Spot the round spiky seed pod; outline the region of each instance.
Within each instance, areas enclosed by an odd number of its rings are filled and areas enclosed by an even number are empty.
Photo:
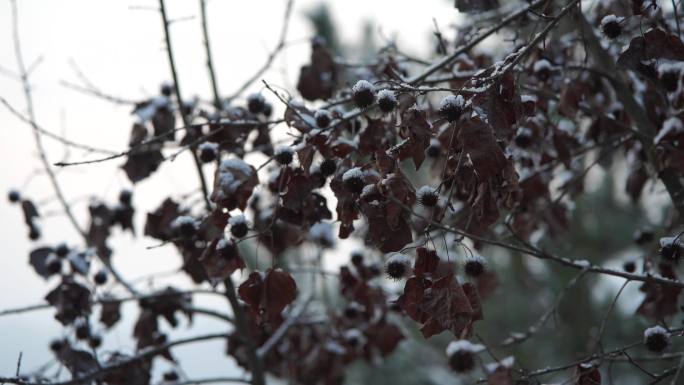
[[[193,217],[187,216],[179,216],[172,222],[171,227],[175,231],[177,235],[183,238],[192,238],[195,234],[198,228],[197,221]]]
[[[60,351],[66,346],[68,346],[68,342],[63,339],[56,339],[51,341],[49,346],[50,350],[54,353],[58,353]]]
[[[674,237],[665,237],[660,239],[660,248],[659,252],[660,256],[664,261],[673,262],[678,261],[681,255],[681,245],[678,239],[676,243]]]
[[[267,101],[265,101],[264,104],[264,106],[261,112],[266,118],[270,117],[273,111],[273,107],[271,103]]]
[[[50,275],[58,274],[61,273],[62,269],[62,260],[58,257],[56,255],[52,254],[46,259],[45,264],[47,270]]]
[[[336,163],[333,159],[326,159],[321,162],[321,163],[319,167],[321,174],[326,177],[330,176],[334,174],[337,168],[337,164]]]
[[[364,173],[362,169],[358,167],[356,167],[346,171],[342,176],[342,180],[345,186],[352,192],[357,193],[361,193],[365,184],[363,179]]]
[[[290,147],[285,146],[281,146],[276,148],[274,153],[274,157],[277,162],[282,165],[288,165],[293,162],[294,156],[294,150]]]
[[[108,276],[106,271],[104,270],[100,270],[95,274],[93,278],[95,283],[98,285],[104,285],[107,281]]]
[[[96,334],[93,335],[92,334],[88,340],[88,344],[92,349],[96,349],[99,348],[102,344],[102,338],[100,335]]]
[[[551,77],[552,71],[552,64],[546,59],[540,59],[535,62],[533,66],[533,71],[536,77],[543,81],[547,80]]]
[[[266,102],[264,98],[261,94],[257,93],[252,93],[247,98],[247,104],[248,110],[252,113],[257,114],[263,112]]]
[[[357,107],[362,109],[370,106],[374,103],[375,99],[375,88],[372,83],[365,80],[360,80],[352,87],[352,96],[353,100]]]
[[[623,264],[623,269],[628,273],[634,273],[636,270],[636,265],[634,261],[628,261]]]
[[[661,63],[657,69],[658,74],[658,78],[663,88],[668,92],[675,92],[679,87],[681,80],[682,71],[684,70],[684,66],[680,62],[672,63]]]
[[[532,130],[526,127],[521,127],[518,131],[514,139],[515,145],[521,148],[527,148],[532,144],[533,134]]]
[[[230,218],[228,222],[230,226],[230,231],[233,236],[237,238],[241,238],[247,235],[249,230],[249,226],[247,221],[243,215],[237,215]]]
[[[21,196],[20,193],[16,190],[13,189],[8,192],[8,200],[12,203],[17,203],[21,200]]]
[[[163,377],[164,381],[169,382],[173,382],[178,381],[179,377],[175,370],[169,370],[163,374]]]
[[[648,229],[639,229],[634,232],[633,237],[634,242],[638,245],[644,245],[649,243],[653,241],[654,239],[654,232]]]
[[[644,343],[648,350],[656,353],[660,353],[664,351],[669,345],[669,334],[667,330],[661,326],[656,326],[646,329],[644,332]]]
[[[344,311],[344,315],[345,317],[350,319],[354,319],[358,318],[359,315],[363,313],[364,309],[362,305],[356,302],[351,302],[345,307]]]
[[[360,266],[363,264],[364,258],[363,253],[359,251],[353,251],[351,255],[351,263],[355,266]]]
[[[343,337],[345,341],[349,346],[353,348],[357,348],[362,346],[366,343],[366,338],[360,330],[356,329],[349,329],[343,332]]]
[[[121,204],[128,207],[131,205],[132,201],[132,191],[128,189],[124,189],[120,191],[118,199]]]
[[[83,322],[79,322],[76,326],[75,331],[76,338],[80,340],[84,340],[88,338],[90,335],[90,327],[88,323],[84,321]]]
[[[432,158],[436,158],[440,155],[441,151],[441,145],[439,141],[438,140],[433,138],[430,142],[429,146],[426,151],[428,157]]]
[[[160,89],[160,93],[166,97],[170,97],[174,91],[174,87],[172,83],[168,82],[165,82],[161,84]]]
[[[434,207],[438,205],[439,199],[439,195],[436,189],[429,186],[422,186],[416,193],[418,200],[423,206],[428,207]]]
[[[198,147],[199,157],[202,162],[205,163],[213,162],[218,158],[219,146],[217,143],[209,142],[203,142]]]
[[[411,270],[411,265],[410,258],[406,255],[398,253],[394,253],[385,263],[385,271],[388,277],[392,279],[397,280],[401,279],[409,275]]]
[[[601,29],[604,35],[610,39],[614,39],[621,35],[622,32],[622,28],[620,24],[620,20],[616,16],[611,14],[604,17],[601,21]]]
[[[55,253],[57,257],[62,258],[66,257],[70,251],[68,246],[64,243],[60,243],[55,249]]]
[[[322,128],[327,128],[330,124],[332,120],[332,116],[330,112],[326,110],[320,109],[322,110],[317,110],[314,115],[314,117],[317,127]]]
[[[440,101],[439,110],[439,114],[450,123],[458,120],[462,116],[465,111],[465,101],[462,95],[448,95]]]
[[[471,277],[476,278],[482,275],[486,271],[487,265],[486,260],[482,256],[478,255],[471,255],[466,258],[464,265],[464,270],[465,274]]]
[[[377,101],[379,109],[383,112],[386,113],[392,112],[397,106],[398,104],[397,98],[394,92],[390,90],[384,89],[379,91],[377,97]]]
[[[453,341],[447,346],[446,351],[450,368],[457,373],[463,373],[468,372],[474,369],[476,365],[476,355],[485,348],[481,345],[472,343],[466,340],[459,340],[457,341]]]

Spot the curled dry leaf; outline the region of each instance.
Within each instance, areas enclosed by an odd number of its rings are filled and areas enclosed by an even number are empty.
[[[89,289],[83,285],[77,282],[71,277],[65,276],[60,284],[56,288],[49,292],[45,298],[48,303],[56,309],[55,318],[64,325],[72,324],[78,317],[89,315],[91,309],[91,294]]]

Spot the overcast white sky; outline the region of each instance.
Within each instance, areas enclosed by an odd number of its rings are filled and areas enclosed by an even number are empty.
[[[71,139],[98,147],[119,151],[125,149],[132,120],[129,109],[78,93],[59,84],[62,79],[79,82],[69,62],[74,61],[94,84],[108,93],[131,99],[139,99],[157,92],[160,83],[170,79],[166,55],[163,49],[160,17],[156,11],[132,8],[157,7],[155,0],[60,0],[18,0],[20,29],[25,59],[28,64],[42,58],[31,74],[38,123],[50,131],[63,133]],[[278,38],[285,0],[209,0],[210,30],[220,90],[229,94],[263,62]],[[434,47],[429,37],[435,17],[444,31],[459,17],[450,0],[401,1],[391,0],[346,0],[330,2],[343,42],[357,42],[360,35],[362,22],[369,19],[374,22],[378,37],[395,35],[402,49],[424,56]],[[27,263],[29,251],[35,246],[28,241],[19,208],[8,204],[4,196],[0,201],[1,232],[0,309],[38,303],[57,281],[45,282],[34,273]],[[40,167],[30,129],[0,105],[0,193],[16,187],[25,195],[38,201],[50,199],[53,195],[44,177],[39,175],[26,184],[29,175]],[[52,309],[0,318],[0,376],[13,374],[19,352],[23,352],[23,368],[30,371],[51,359],[46,344],[61,333],[60,325],[52,319]],[[210,96],[199,22],[198,0],[166,0],[171,18],[196,17],[172,25],[172,35],[182,90],[185,96]],[[59,178],[82,223],[86,221],[87,196],[94,194],[114,202],[120,188],[130,186],[117,161],[59,171]],[[154,240],[116,233],[111,241],[117,252],[113,261],[126,276],[137,277],[156,271],[167,271],[178,266],[179,258],[171,247],[145,250]],[[140,230],[145,211],[154,209],[165,195],[179,195],[196,188],[197,180],[186,153],[171,164],[165,163],[155,177],[136,186],[134,199],[139,210],[136,220]],[[25,106],[20,84],[10,73],[17,70],[12,43],[10,1],[0,1],[0,95],[23,112]],[[191,377],[221,375],[231,371],[232,364],[223,354],[223,342],[175,349]],[[277,85],[295,84],[300,65],[308,60],[309,45],[299,43],[287,49],[264,78]],[[45,237],[37,244],[55,244],[66,239],[76,245],[79,238],[62,215],[42,219]],[[288,41],[301,41],[311,36],[312,32],[302,13],[319,3],[311,0],[296,0]],[[130,338],[132,318],[138,313],[132,308],[123,324],[105,337],[105,347],[134,349]],[[193,330],[176,330],[174,336],[222,330],[222,325],[197,317]],[[55,162],[64,156],[64,148],[49,139],[45,139],[50,161]],[[201,300],[207,305],[225,308],[224,301]],[[72,150],[71,160],[87,159],[88,155]],[[46,212],[59,210],[55,201],[43,207]]]

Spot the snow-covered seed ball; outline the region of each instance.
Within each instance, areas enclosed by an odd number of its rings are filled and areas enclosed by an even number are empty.
[[[398,253],[394,253],[386,262],[385,267],[385,271],[387,276],[395,280],[401,279],[409,275],[411,268],[410,258],[406,255]]]
[[[267,101],[265,101],[264,104],[264,106],[261,112],[266,117],[270,117],[272,113],[273,109],[273,107],[271,103]]]
[[[77,323],[75,330],[76,338],[80,340],[84,340],[88,338],[90,335],[90,328],[89,324],[85,321],[80,321],[82,322]]]
[[[450,368],[457,373],[463,373],[468,372],[474,369],[476,365],[476,354],[483,350],[483,346],[478,344],[474,344],[466,340],[460,340],[456,341],[453,341],[447,346],[446,351]]]
[[[257,114],[263,112],[266,102],[264,98],[261,94],[257,93],[252,93],[247,98],[247,104],[248,110],[252,113]]]
[[[440,155],[441,151],[441,145],[439,141],[438,140],[434,138],[430,140],[430,143],[426,151],[428,157],[432,158],[436,158]]]
[[[249,228],[248,222],[242,214],[231,217],[228,222],[230,226],[230,231],[233,236],[237,238],[241,238],[247,235]]]
[[[444,118],[450,123],[456,121],[461,117],[465,110],[465,101],[462,95],[448,95],[440,101],[439,110],[439,114]]]
[[[384,113],[388,113],[392,111],[397,107],[398,103],[395,93],[390,90],[384,89],[379,91],[377,97],[377,101],[379,109]]]
[[[51,341],[49,346],[50,350],[54,353],[58,353],[59,352],[66,346],[68,346],[68,342],[63,339],[56,339],[52,341]]]
[[[344,311],[344,315],[346,318],[353,319],[357,318],[364,310],[363,306],[356,302],[351,302],[345,307]]]
[[[321,163],[319,167],[320,171],[323,176],[327,177],[334,174],[337,168],[336,162],[332,159],[326,159],[321,162]]]
[[[342,176],[342,180],[347,189],[355,193],[361,193],[365,184],[363,179],[364,175],[364,171],[359,167],[355,167],[346,171]]]
[[[92,349],[96,349],[100,347],[102,344],[102,338],[99,334],[95,334],[90,336],[88,340],[88,344]]]
[[[356,348],[365,345],[366,339],[363,333],[357,329],[347,329],[343,334],[344,339],[348,345],[352,347],[352,348]]]
[[[514,139],[515,145],[521,148],[525,148],[529,147],[532,143],[532,138],[533,140],[532,134],[533,134],[532,130],[526,127],[520,127]]]
[[[466,258],[464,265],[464,270],[465,274],[471,277],[478,277],[482,275],[485,271],[487,266],[486,261],[482,256],[478,255],[471,255]]]
[[[70,251],[68,246],[64,243],[60,243],[55,249],[55,253],[59,258],[63,258],[67,256],[69,252]]]
[[[289,165],[293,161],[294,155],[294,150],[290,147],[282,146],[275,149],[274,156],[275,160],[282,165]]]
[[[164,381],[169,382],[173,382],[178,381],[179,377],[175,370],[169,370],[163,374],[163,377]]]
[[[99,270],[94,276],[94,281],[96,285],[102,285],[106,283],[108,276],[107,277],[107,272],[104,270]]]
[[[45,264],[47,270],[50,275],[57,274],[61,273],[62,267],[62,262],[60,258],[53,254],[52,254],[46,259]]]
[[[623,269],[628,273],[634,273],[636,270],[636,265],[634,261],[628,261],[623,264]]]
[[[351,255],[351,263],[355,266],[360,266],[363,264],[364,258],[363,253],[359,251],[353,251]]]
[[[174,88],[173,84],[168,82],[163,82],[160,88],[160,93],[165,96],[169,98],[172,94],[174,90]]]
[[[664,89],[668,92],[675,92],[679,88],[679,84],[681,80],[681,76],[684,66],[679,62],[674,63],[664,63],[659,65],[657,70],[658,76],[660,83]]]
[[[533,68],[534,73],[540,80],[544,81],[549,78],[551,74],[552,66],[550,62],[546,59],[540,59],[534,63]]]
[[[678,87],[680,77],[678,72],[674,71],[668,71],[660,73],[660,81],[663,86],[667,92],[675,92]]]
[[[610,39],[613,39],[621,35],[622,31],[622,28],[620,24],[620,20],[616,16],[611,14],[604,17],[601,21],[601,29],[604,35]]]
[[[205,163],[211,162],[217,159],[218,155],[218,151],[219,147],[217,143],[209,142],[205,142],[198,145],[198,149],[200,160]]]
[[[187,216],[179,216],[172,222],[171,227],[179,237],[186,238],[192,238],[195,234],[198,228],[197,221],[193,217]]]
[[[661,326],[656,326],[646,329],[644,332],[644,343],[648,350],[656,353],[660,353],[664,351],[669,345],[669,334],[667,330]]]
[[[332,116],[330,112],[326,110],[320,109],[322,110],[317,110],[314,115],[314,117],[317,127],[322,128],[327,128],[330,124],[332,120]]]
[[[665,237],[660,239],[660,248],[659,253],[661,258],[666,261],[671,262],[677,261],[681,255],[681,245],[679,240],[675,243],[675,237]]]
[[[16,203],[20,201],[21,197],[20,193],[16,190],[10,190],[8,193],[8,200],[12,203]]]
[[[375,100],[375,88],[372,83],[365,80],[360,80],[352,87],[352,96],[353,100],[357,107],[362,108],[366,108],[373,104]]]
[[[434,207],[438,204],[439,200],[439,195],[436,189],[429,186],[422,186],[416,193],[418,200],[423,206],[428,207]]]
[[[128,189],[122,189],[120,193],[118,198],[120,203],[125,206],[130,206],[132,201],[132,191]]]
[[[238,257],[238,253],[236,245],[233,240],[223,238],[218,241],[216,247],[216,253],[222,258],[226,260],[232,260]]]

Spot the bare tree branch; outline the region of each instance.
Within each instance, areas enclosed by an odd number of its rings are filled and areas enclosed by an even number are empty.
[[[169,28],[169,20],[167,16],[164,0],[159,0],[160,12],[162,18],[164,34],[166,43],[166,48],[170,67],[174,84],[175,95],[177,100],[178,112],[182,118],[185,127],[190,127],[191,125],[187,115],[184,112],[182,95],[181,92],[174,59],[172,43]],[[196,167],[203,193],[205,204],[207,211],[211,211],[212,207],[209,197],[207,182],[203,172],[202,165],[193,146],[191,154]]]
[[[32,94],[21,48],[18,25],[18,12],[16,0],[11,0],[12,8],[13,31],[14,41],[15,53],[19,68],[28,112],[28,118],[32,127],[35,141],[43,167],[61,204],[66,215],[73,227],[84,240],[86,244],[90,245],[91,243],[87,234],[77,221],[65,197],[55,174],[52,169],[47,157],[45,149],[42,141],[41,132],[37,125],[34,110]],[[131,294],[138,294],[137,290],[124,279],[116,269],[112,265],[108,257],[97,254],[99,259],[109,270],[116,280],[126,288]]]
[[[262,75],[270,68],[274,60],[280,52],[285,46],[285,42],[289,26],[294,0],[288,0],[283,18],[283,22],[279,40],[274,49],[269,55],[265,63],[246,81],[230,96],[226,99],[229,104],[234,99],[238,97],[255,82],[259,80]]]

